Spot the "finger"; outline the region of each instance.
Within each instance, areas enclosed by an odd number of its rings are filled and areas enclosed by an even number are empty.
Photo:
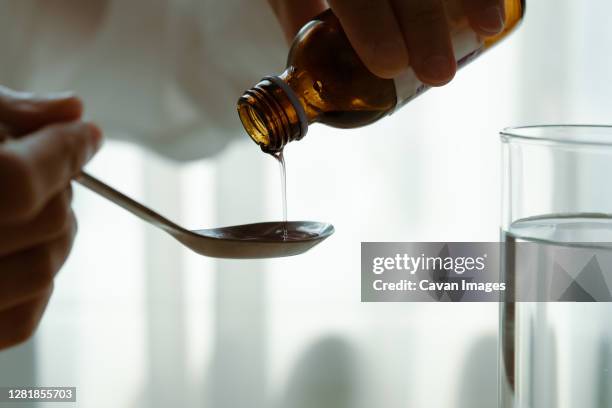
[[[329,7],[326,4],[325,0],[269,0],[270,5],[275,13],[289,43],[291,43],[298,31],[308,22],[316,16],[324,11]]]
[[[77,120],[82,115],[83,107],[81,100],[70,93],[65,93],[42,95],[35,95],[30,93],[18,92],[9,89],[5,87],[0,86],[0,120],[11,132],[14,137],[21,136],[25,134],[33,132],[51,123],[66,122]]]
[[[37,297],[10,309],[0,312],[0,350],[20,344],[26,341],[33,335],[39,324],[43,314],[47,306],[53,290],[52,285],[48,290]]]
[[[49,199],[66,187],[71,179],[77,175],[98,149],[101,143],[102,134],[98,127],[92,124],[80,122],[74,122],[49,126],[25,138],[6,142],[0,149],[0,188],[4,197],[0,202],[0,223],[14,223],[33,218],[42,209]]]
[[[392,8],[387,0],[374,1],[368,0],[329,0],[330,6],[340,21],[343,28],[353,47],[367,68],[378,77],[391,78],[395,77],[408,67],[408,55],[400,27],[397,21]]]
[[[471,26],[477,32],[485,36],[492,36],[500,33],[504,28],[505,15],[504,0],[463,0],[463,6]]]
[[[1,143],[7,140],[12,137],[12,132],[7,126],[0,123],[0,143]]]
[[[24,250],[55,239],[63,235],[72,230],[74,222],[74,219],[71,207],[71,188],[67,188],[48,202],[44,209],[33,219],[22,224],[18,224],[0,227],[0,257]]]
[[[71,249],[76,231],[76,222],[73,229],[54,241],[14,254],[5,257],[0,259],[0,310],[6,310],[46,293],[52,286],[55,276],[66,260]]]
[[[432,86],[441,86],[452,80],[456,71],[456,63],[452,47],[448,23],[441,0],[391,0],[394,9],[400,25],[408,51],[411,66],[420,80]]]

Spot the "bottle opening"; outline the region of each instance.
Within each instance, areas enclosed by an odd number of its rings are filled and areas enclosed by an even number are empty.
[[[258,112],[257,108],[246,103],[239,103],[238,110],[241,121],[245,129],[254,142],[263,147],[270,145],[270,138],[268,130],[266,126],[264,117],[262,113]]]
[[[264,152],[273,154],[282,151],[283,147],[291,141],[301,139],[307,130],[307,119],[299,102],[289,87],[278,77],[264,79],[248,91],[239,99],[237,109],[244,128],[254,142],[259,145]]]

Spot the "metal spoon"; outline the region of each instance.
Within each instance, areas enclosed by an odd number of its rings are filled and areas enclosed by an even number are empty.
[[[190,231],[180,226],[86,173],[82,172],[76,179],[77,182],[130,212],[145,221],[163,230],[187,247],[197,253],[205,256],[221,258],[246,259],[284,257],[296,255],[304,253],[330,236],[334,231],[334,227],[330,224],[315,222],[296,221],[286,222],[272,222],[242,225],[221,228]],[[286,239],[282,236],[286,232]]]

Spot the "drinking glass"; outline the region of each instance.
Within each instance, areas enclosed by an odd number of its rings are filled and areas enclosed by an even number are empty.
[[[552,125],[512,128],[501,132],[503,161],[502,240],[505,244],[502,259],[502,276],[516,292],[500,303],[500,407],[508,408],[612,408],[612,304],[610,300],[612,254],[610,243],[612,239],[612,126]]]

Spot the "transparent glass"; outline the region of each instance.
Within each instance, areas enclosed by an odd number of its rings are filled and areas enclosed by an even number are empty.
[[[575,125],[569,126],[550,125],[507,129],[501,132],[503,160],[503,204],[502,239],[507,243],[502,272],[507,280],[513,281],[521,274],[522,256],[521,246],[508,243],[529,242],[538,244],[537,251],[548,251],[552,248],[562,248],[567,251],[580,248],[581,253],[604,249],[597,267],[606,268],[612,264],[612,254],[607,244],[612,240],[612,127]],[[612,408],[612,303],[583,300],[576,302],[559,301],[525,302],[507,300],[500,305],[500,407],[508,408]],[[528,276],[529,284],[537,290],[546,286],[543,270],[565,267],[558,264],[548,265],[549,258],[538,252],[535,263],[537,272]],[[592,273],[584,264],[589,262],[588,256],[583,259],[575,259],[581,273]],[[612,287],[608,274],[603,284]]]

